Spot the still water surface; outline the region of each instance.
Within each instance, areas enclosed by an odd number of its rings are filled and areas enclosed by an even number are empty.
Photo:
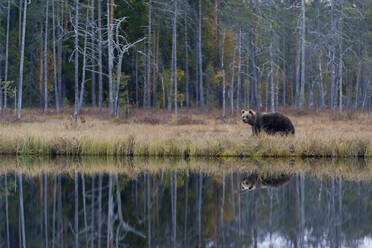
[[[99,170],[89,166],[89,162],[24,161],[20,165],[19,160],[0,165],[0,236],[0,247],[372,247],[372,176],[368,162],[346,164],[322,161],[299,165],[293,161],[287,166],[286,160],[279,165],[274,161],[264,165],[252,162],[190,161],[186,162],[168,161],[135,161],[119,164],[102,162],[104,169]],[[322,164],[323,170],[317,169],[316,164]],[[101,163],[95,159],[95,165]]]

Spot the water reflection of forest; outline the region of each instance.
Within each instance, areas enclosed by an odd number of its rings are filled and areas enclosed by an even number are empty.
[[[10,247],[24,246],[73,247],[81,246],[136,247],[257,247],[302,247],[306,246],[323,247],[338,247],[343,246],[356,247],[371,242],[370,214],[372,210],[372,195],[371,182],[357,173],[367,172],[364,164],[349,170],[336,163],[330,165],[336,172],[341,169],[351,174],[355,171],[355,181],[346,180],[341,176],[313,175],[309,169],[303,173],[292,173],[296,167],[295,162],[287,166],[292,169],[289,175],[284,169],[281,173],[275,164],[271,164],[272,174],[264,168],[273,162],[261,163],[245,170],[239,164],[226,166],[216,163],[212,169],[200,165],[205,163],[211,166],[210,162],[199,162],[199,169],[191,164],[191,170],[182,169],[184,162],[174,162],[174,170],[170,169],[171,165],[164,165],[163,169],[155,169],[158,165],[147,162],[141,165],[134,164],[122,166],[131,166],[136,173],[128,174],[111,171],[107,173],[83,173],[77,164],[71,165],[66,164],[65,169],[75,165],[75,171],[69,169],[60,174],[52,170],[43,172],[44,164],[17,164],[21,168],[7,171],[0,176],[1,194],[0,203],[2,208],[0,231],[2,248],[6,246],[9,241]],[[241,191],[243,183],[256,186],[249,190]],[[90,166],[81,162],[82,166]]]

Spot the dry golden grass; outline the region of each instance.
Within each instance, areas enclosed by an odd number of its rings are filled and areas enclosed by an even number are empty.
[[[131,110],[127,119],[110,119],[106,111],[100,112],[88,108],[82,115],[77,126],[73,126],[71,118],[71,109],[58,116],[53,114],[43,115],[40,111],[31,110],[22,112],[24,117],[20,120],[14,121],[11,113],[4,113],[0,123],[0,154],[37,155],[90,155],[113,156],[129,155],[148,156],[180,156],[184,157],[193,156],[220,157],[236,156],[253,158],[260,157],[372,157],[372,116],[366,113],[360,113],[346,114],[342,116],[333,115],[328,112],[313,112],[307,113],[288,110],[284,111],[292,120],[296,129],[295,137],[270,136],[264,135],[257,137],[252,136],[250,126],[241,122],[239,115],[227,119],[226,124],[221,120],[219,111],[181,111],[177,121],[172,114],[162,111]]]

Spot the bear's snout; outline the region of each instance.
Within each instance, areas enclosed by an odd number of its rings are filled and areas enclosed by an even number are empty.
[[[247,116],[243,116],[242,121],[245,123],[249,123],[249,118]]]

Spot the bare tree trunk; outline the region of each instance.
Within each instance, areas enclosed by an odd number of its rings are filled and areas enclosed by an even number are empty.
[[[135,54],[136,52],[135,57],[135,85],[136,89],[135,87],[136,101],[136,106],[138,109],[139,105],[139,95],[138,78],[138,52],[136,49]]]
[[[346,106],[349,111],[351,109],[352,101],[353,84],[353,78],[350,72],[352,70],[349,70],[347,74],[348,76],[347,78],[348,82],[346,96]]]
[[[173,58],[174,66],[173,64],[174,72],[174,102],[175,106],[174,106],[175,114],[176,120],[177,118],[178,114],[178,110],[177,95],[178,97],[177,89],[178,91],[177,82],[177,0],[174,0],[174,8],[173,27],[173,45],[174,49],[173,53],[174,59]]]
[[[98,186],[99,190],[98,197],[98,248],[102,247],[101,246],[101,237],[102,219],[102,175],[99,175],[99,179]]]
[[[184,26],[185,52],[185,70],[186,92],[186,107],[190,108],[189,95],[189,68],[188,49],[188,36],[187,17],[187,8],[185,3],[184,16]]]
[[[95,108],[96,106],[96,77],[95,68],[96,70],[95,61],[96,54],[95,47],[95,28],[94,24],[95,20],[95,0],[91,0],[91,17],[92,29],[91,34],[92,38],[92,43],[91,47],[92,51],[91,65],[92,69],[91,75],[92,81],[92,104]]]
[[[340,7],[340,12],[339,29],[338,33],[339,37],[338,36],[339,55],[339,66],[338,64],[339,74],[338,76],[339,80],[339,113],[342,113],[343,109],[343,92],[342,94],[343,85],[342,87],[343,81],[343,54],[342,50],[343,40],[343,1],[341,0],[339,1]]]
[[[230,101],[231,115],[235,114],[234,113],[234,90],[235,70],[235,63],[236,49],[236,45],[235,45],[233,53],[232,65],[231,70],[232,70],[231,75],[230,92]]]
[[[270,110],[271,112],[275,112],[275,101],[274,103],[275,96],[274,83],[273,60],[273,30],[271,22],[270,24],[270,43],[269,47],[270,61],[270,70],[269,74],[270,82],[270,91],[271,95],[270,102]]]
[[[92,182],[91,199],[91,248],[94,248],[95,230],[95,176],[92,176]]]
[[[10,0],[8,0],[7,13],[7,18],[6,37],[6,42],[5,61],[5,68],[4,81],[7,82],[8,80],[8,66],[9,48],[9,35],[10,17]],[[4,90],[4,101],[3,108],[6,109],[7,107],[7,85],[5,85]]]
[[[251,32],[254,34],[250,35],[250,41],[251,63],[252,70],[251,83],[251,94],[250,103],[251,107],[255,108],[259,108],[260,105],[259,100],[259,95],[258,86],[257,69],[256,55],[255,36],[255,29]]]
[[[236,93],[237,91],[236,104],[236,108],[237,112],[240,108],[241,106],[241,95],[240,97],[241,87],[241,52],[242,34],[241,27],[239,30],[239,37],[238,54],[238,64],[237,81],[237,88]]]
[[[114,113],[116,118],[120,117],[119,116],[119,95],[121,78],[122,68],[122,63],[125,50],[124,50],[120,52],[118,56],[117,74],[117,79],[116,86],[114,102]]]
[[[203,109],[205,104],[204,99],[204,95],[203,76],[203,70],[202,47],[202,37],[201,39],[202,33],[202,7],[201,0],[199,0],[199,7],[198,26],[198,55],[199,75],[199,87],[200,101],[200,105]]]
[[[74,29],[75,37],[75,49],[74,53],[75,57],[75,88],[74,86],[75,92],[75,103],[73,119],[74,124],[76,125],[78,116],[79,106],[79,79],[79,63],[78,59],[79,55],[79,39],[78,35],[79,19],[79,0],[75,0],[75,25]]]
[[[148,232],[148,238],[147,236],[148,242],[148,247],[151,247],[151,207],[150,200],[151,195],[150,188],[150,176],[148,172],[146,174],[147,181],[146,193],[147,211],[147,218],[146,218],[148,222],[147,224]]]
[[[238,235],[240,238],[242,234],[241,231],[241,195],[238,191],[237,195],[238,205],[238,212],[237,216],[238,220]],[[237,171],[236,176],[237,185],[237,189],[239,189],[240,185],[240,175],[239,171]]]
[[[60,106],[63,106],[62,89],[62,61],[63,53],[62,49],[63,49],[62,45],[63,29],[62,25],[61,24],[61,18],[63,23],[63,0],[60,7],[60,15],[57,20],[58,30],[57,34],[58,36],[57,54],[58,58],[57,64],[58,68],[58,95]]]
[[[86,204],[86,196],[85,183],[85,179],[83,173],[81,176],[82,183],[82,187],[83,203],[83,209],[84,223],[86,243],[86,247],[88,247],[88,226]]]
[[[152,53],[151,55],[152,49],[152,0],[149,0],[149,4],[148,23],[148,35],[147,40],[148,38],[147,47],[147,54],[146,63],[147,61],[146,70],[147,74],[145,92],[145,99],[146,103],[144,103],[144,108],[149,109],[151,105],[151,59]]]
[[[45,242],[45,247],[48,248],[48,214],[47,210],[48,208],[48,200],[47,196],[48,194],[47,187],[48,183],[47,174],[45,171],[44,176],[44,224]]]
[[[223,168],[222,185],[222,197],[221,202],[220,219],[221,230],[222,238],[222,247],[225,247],[225,243],[224,226],[224,215],[225,197],[225,171]]]
[[[358,99],[359,101],[360,90],[359,92],[360,85],[361,73],[362,67],[362,63],[360,60],[358,63],[356,79],[355,101],[354,107],[357,108],[358,108],[359,104]]]
[[[168,112],[171,112],[172,110],[172,99],[173,87],[174,71],[174,42],[172,42],[172,51],[171,64],[171,68],[170,83],[170,87],[168,91]]]
[[[58,180],[58,194],[58,204],[57,208],[58,220],[58,226],[57,231],[58,229],[57,241],[60,245],[60,247],[64,247],[64,242],[62,234],[63,230],[63,226],[62,209],[62,192],[61,179],[61,175],[56,176],[58,177],[57,182]]]
[[[285,107],[286,107],[286,103],[287,87],[287,73],[288,75],[287,68],[287,62],[288,61],[284,60],[282,62],[282,95],[282,106]],[[287,54],[287,49],[286,42],[287,41],[283,40],[283,54]],[[277,94],[279,93],[278,91]]]
[[[108,48],[108,70],[109,90],[109,104],[110,114],[112,115],[114,114],[113,103],[113,80],[112,76],[113,68],[114,53],[113,48],[113,33],[112,29],[114,12],[113,11],[114,0],[110,0],[108,1],[107,2],[107,22],[108,34],[107,38]]]
[[[46,0],[45,19],[45,24],[44,43],[44,113],[47,113],[48,111],[48,36],[49,32],[48,28],[49,20],[48,22],[49,14],[49,0]]]
[[[199,187],[198,196],[198,232],[198,247],[201,247],[202,238],[201,234],[202,235],[201,231],[202,229],[202,199],[203,181],[203,176],[201,170],[199,173],[199,182],[198,189]]]
[[[166,98],[165,93],[165,89],[164,80],[163,76],[161,76],[162,90],[162,107],[165,108],[165,96]]]
[[[4,175],[5,179],[5,191],[6,189],[5,196],[5,203],[6,219],[6,228],[7,244],[7,248],[10,248],[10,242],[9,225],[9,213],[8,200],[8,196],[9,192],[8,191],[7,174]]]
[[[113,201],[112,182],[112,176],[110,173],[109,177],[109,181],[108,198],[108,205],[107,224],[107,242],[106,247],[109,248],[113,247]]]
[[[79,172],[75,171],[75,188],[74,197],[75,205],[74,222],[74,242],[75,248],[78,248],[79,246],[79,242],[78,238],[79,236],[79,220],[78,216],[79,208],[78,210],[79,206],[78,204],[79,200],[78,194],[79,196],[78,187],[78,173]]]
[[[199,67],[198,62],[199,64],[198,51],[198,39],[196,38],[195,41],[194,48],[195,54],[194,58],[195,58],[195,93],[195,106],[198,106],[199,104]],[[198,36],[197,35],[197,30],[195,36],[196,37]]]
[[[305,99],[304,90],[305,92],[305,45],[306,25],[305,6],[305,0],[302,0],[301,7],[301,54],[301,86],[299,103],[299,107],[302,109],[304,105]]]
[[[222,42],[221,60],[222,78],[222,101],[223,99],[222,106],[222,118],[225,122],[226,112],[226,93],[225,76],[224,59],[225,40],[225,30],[223,30],[223,32],[222,37],[223,35]]]
[[[52,40],[53,46],[52,44],[53,52],[53,71],[54,87],[55,95],[56,107],[56,111],[58,115],[60,111],[59,98],[59,91],[57,77],[57,71],[56,52],[56,46],[55,27],[55,2],[56,1],[52,0],[52,36],[53,42]]]
[[[331,89],[330,102],[330,106],[333,110],[335,108],[336,92],[336,74],[335,69],[336,71],[335,64],[335,44],[334,46],[335,41],[334,37],[336,30],[336,24],[334,14],[335,16],[335,5],[334,0],[330,0],[331,8],[331,14],[330,12],[331,18],[331,45],[330,43],[331,49],[331,62],[330,60],[331,68]]]
[[[185,203],[184,207],[185,207],[184,213],[185,211],[184,224],[184,247],[188,247],[187,236],[188,213],[188,201],[189,195],[188,197],[189,191],[189,175],[187,175],[185,181]]]
[[[22,245],[23,248],[26,248],[26,244],[25,227],[24,210],[23,193],[23,189],[22,174],[19,174],[18,177],[19,188],[20,206],[20,217],[21,221]],[[27,2],[26,0],[25,2]],[[27,6],[26,4],[25,6]]]
[[[102,13],[101,1],[103,0],[98,0],[98,7],[97,5],[98,13],[98,67],[99,71],[98,78],[99,87],[98,98],[98,106],[100,110],[102,108],[103,98],[103,86],[102,77],[103,75],[102,60],[102,16],[101,11]]]
[[[293,94],[292,99],[293,97],[293,101],[292,105],[298,106],[299,101],[298,97],[299,93],[300,77],[300,59],[301,55],[299,45],[300,47],[300,40],[298,36],[298,31],[296,32],[295,51],[296,55],[295,56],[295,78],[292,92]],[[296,0],[296,4],[297,2],[297,0]]]
[[[176,172],[171,172],[171,196],[172,214],[172,239],[173,247],[176,247],[176,233],[177,228],[176,224],[177,208],[177,177]]]
[[[18,46],[19,50],[21,50],[22,36],[22,10],[23,10],[25,9],[21,9],[24,7],[22,3],[22,0],[19,0],[19,3],[18,8],[19,6],[18,17],[19,21],[18,22],[18,43],[19,41]]]
[[[155,38],[155,56],[153,64],[155,67],[155,69],[153,71],[153,83],[154,83],[152,87],[153,91],[152,102],[152,106],[157,107],[158,103],[158,91],[159,71],[159,53],[160,47],[159,49],[160,37],[160,28],[157,28],[157,32]],[[159,26],[159,22],[158,20],[158,24]]]
[[[84,41],[83,56],[83,61],[82,74],[82,78],[80,94],[79,107],[78,111],[80,112],[81,108],[82,108],[84,95],[85,88],[86,68],[87,52],[87,48],[88,30],[88,14],[87,12],[86,19],[86,25],[84,37]],[[88,13],[88,10],[87,11]]]
[[[21,118],[22,100],[23,77],[24,63],[24,56],[25,38],[26,30],[27,10],[27,0],[24,0],[23,18],[22,25],[21,51],[20,66],[19,78],[18,91],[18,104],[17,116],[19,120]],[[25,242],[24,245],[25,247]]]
[[[308,107],[311,109],[313,109],[314,105],[314,81],[312,76],[311,76],[308,81]],[[313,75],[313,67],[310,67],[309,70],[308,74],[311,75]]]
[[[55,242],[56,218],[56,207],[57,201],[56,203],[57,193],[57,176],[54,176],[53,191],[53,209],[52,226],[52,248],[56,247],[55,246]]]
[[[325,107],[325,94],[323,84],[322,64],[321,58],[322,56],[322,52],[320,50],[318,57],[318,68],[319,76],[318,80],[319,84],[320,103],[320,107],[321,109]]]

